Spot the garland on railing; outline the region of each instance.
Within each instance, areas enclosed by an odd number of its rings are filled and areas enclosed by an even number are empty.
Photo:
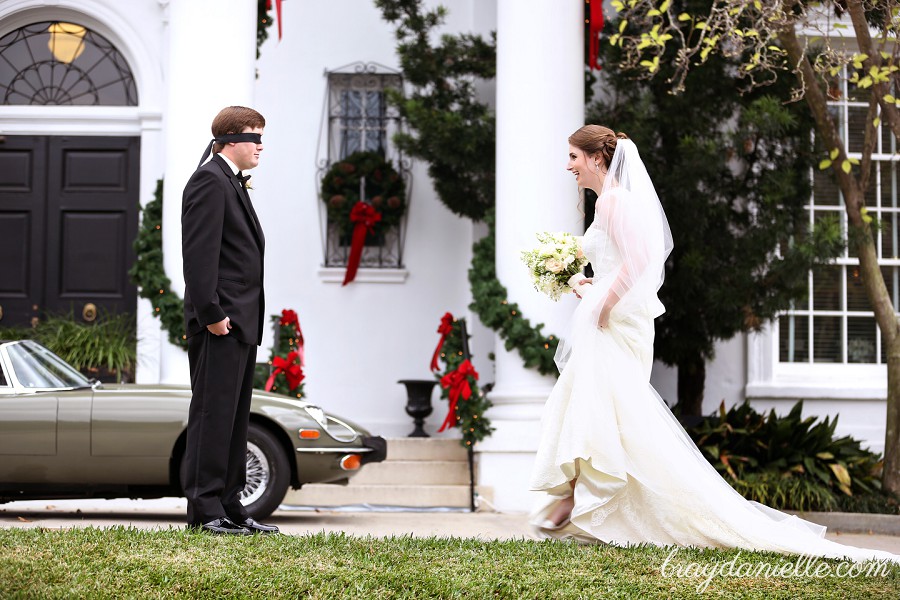
[[[300,398],[304,397],[304,383],[305,376],[303,369],[305,363],[304,352],[304,339],[296,312],[286,308],[280,315],[272,315],[271,319],[276,329],[276,338],[271,351],[268,363],[269,372],[263,383],[258,372],[254,387],[286,396]]]
[[[489,227],[488,234],[473,244],[473,258],[468,274],[473,297],[473,301],[469,306],[478,316],[484,325],[498,332],[504,338],[506,350],[517,350],[526,367],[534,368],[544,375],[559,376],[554,358],[559,341],[554,335],[542,335],[543,324],[532,325],[522,314],[517,303],[507,301],[508,293],[496,276],[495,251],[495,224],[494,211],[489,210],[484,220]]]
[[[479,375],[470,361],[464,354],[461,322],[448,313],[443,316],[438,332],[442,335],[434,354],[443,360],[446,368],[442,374],[436,375],[442,388],[442,398],[448,399],[448,413],[439,431],[443,431],[449,427],[459,427],[462,435],[461,444],[465,447],[469,447],[489,436],[494,430],[490,425],[490,420],[483,415],[493,405],[477,383]],[[433,371],[440,370],[434,358],[430,366]]]
[[[133,247],[136,253],[136,259],[128,274],[134,284],[138,286],[138,292],[140,296],[149,300],[153,307],[153,313],[161,322],[171,343],[184,349],[188,348],[184,330],[184,300],[171,290],[171,282],[165,273],[163,260],[162,227],[163,179],[158,179],[154,198],[143,207],[140,226]]]

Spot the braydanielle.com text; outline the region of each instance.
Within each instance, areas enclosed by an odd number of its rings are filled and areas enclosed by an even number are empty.
[[[697,586],[697,591],[702,592],[706,590],[714,577],[815,578],[825,578],[830,577],[847,578],[887,576],[891,570],[890,562],[873,560],[862,562],[841,561],[837,562],[827,562],[821,558],[803,555],[795,557],[792,561],[784,560],[776,563],[764,562],[738,562],[741,556],[740,550],[731,560],[704,565],[693,561],[679,564],[671,564],[679,549],[673,548],[662,564],[662,576],[667,577],[701,579]]]

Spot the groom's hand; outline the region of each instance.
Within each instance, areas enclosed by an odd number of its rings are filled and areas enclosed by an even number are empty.
[[[231,318],[227,317],[219,322],[207,325],[207,329],[213,334],[218,336],[227,335],[232,327],[231,327],[230,323],[230,319]]]

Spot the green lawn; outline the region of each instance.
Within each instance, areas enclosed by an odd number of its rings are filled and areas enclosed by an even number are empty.
[[[885,575],[852,578],[803,576],[797,577],[714,576],[703,593],[697,592],[705,577],[664,577],[663,565],[671,550],[647,547],[622,548],[524,540],[510,541],[480,541],[471,539],[361,538],[342,535],[219,537],[173,529],[149,531],[130,528],[46,530],[36,529],[0,529],[0,598],[172,598],[410,598],[637,598],[660,597],[835,598],[895,598],[900,596],[900,566],[889,566]],[[738,556],[736,563],[782,565],[797,559],[765,553],[681,550],[669,561],[666,573],[690,563],[710,569]],[[834,570],[837,561],[822,561]]]

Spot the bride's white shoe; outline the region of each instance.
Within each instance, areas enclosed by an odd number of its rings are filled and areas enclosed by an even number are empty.
[[[554,523],[551,519],[545,519],[537,526],[541,529],[549,531],[553,531],[560,530],[567,526],[570,522],[571,518],[572,517],[568,516],[558,524]]]

